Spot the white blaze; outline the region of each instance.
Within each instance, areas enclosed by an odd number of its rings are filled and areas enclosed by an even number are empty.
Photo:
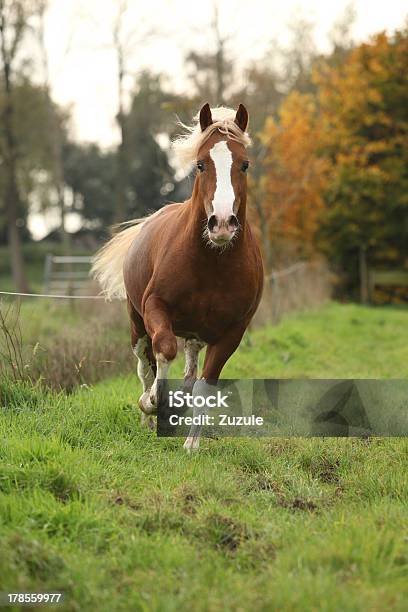
[[[221,219],[227,219],[233,212],[233,207],[235,196],[231,179],[232,155],[225,141],[216,143],[209,153],[215,165],[216,175],[216,187],[212,204],[214,214]]]

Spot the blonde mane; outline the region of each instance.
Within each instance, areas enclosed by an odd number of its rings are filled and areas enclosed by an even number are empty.
[[[236,115],[236,111],[232,109],[224,107],[218,107],[211,109],[213,123],[202,132],[199,121],[199,112],[194,118],[194,126],[187,126],[180,122],[180,124],[188,133],[178,136],[173,143],[173,149],[179,162],[183,168],[187,169],[196,161],[198,152],[201,147],[214,132],[218,131],[229,138],[238,142],[246,147],[251,144],[251,140],[248,134],[242,131],[234,121]]]

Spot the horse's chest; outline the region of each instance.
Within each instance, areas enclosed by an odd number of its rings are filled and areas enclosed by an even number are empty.
[[[169,307],[172,318],[173,328],[177,335],[184,336],[191,334],[195,335],[206,341],[211,343],[222,337],[227,329],[233,326],[247,322],[253,312],[259,290],[259,279],[249,254],[244,262],[240,260],[230,260],[223,266],[211,266],[205,261],[197,265],[188,265],[183,259],[182,266],[178,260],[172,260],[172,283],[165,284],[158,275],[156,285],[162,298]]]
[[[210,290],[203,289],[199,292],[190,294],[186,294],[174,308],[174,321],[177,332],[181,335],[187,332],[192,332],[205,339],[210,336],[215,337],[222,335],[225,330],[236,322],[244,318],[248,308],[248,304],[239,301],[236,296],[233,296],[220,289],[214,287]]]
[[[211,291],[213,292],[204,293],[200,296],[194,298],[191,302],[191,311],[203,319],[210,322],[234,320],[240,313],[236,306],[231,298],[223,292],[217,291]]]

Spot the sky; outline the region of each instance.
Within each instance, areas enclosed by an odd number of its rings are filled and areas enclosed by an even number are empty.
[[[106,148],[117,143],[115,116],[117,107],[116,64],[112,41],[112,31],[119,0],[51,0],[46,19],[46,43],[53,97],[57,102],[70,108],[73,116],[71,129],[74,137],[80,141],[97,142]],[[146,67],[169,75],[169,86],[180,92],[188,86],[182,59],[190,49],[206,49],[211,43],[210,25],[214,1],[168,0],[128,0],[128,10],[125,16],[125,37],[132,37],[128,63],[127,88],[131,88],[135,75]],[[297,0],[218,0],[221,33],[230,36],[229,43],[231,49],[238,58],[242,58],[242,66],[261,57],[275,38],[281,46],[287,45],[289,40],[288,25],[295,15],[301,15],[316,22],[315,38],[318,49],[324,51],[329,49],[328,34],[336,19],[343,13],[349,1],[309,0],[301,3]],[[367,39],[371,34],[384,29],[391,31],[402,26],[408,12],[408,4],[401,0],[388,0],[384,2],[369,0],[354,0],[356,17],[352,33],[357,42]]]

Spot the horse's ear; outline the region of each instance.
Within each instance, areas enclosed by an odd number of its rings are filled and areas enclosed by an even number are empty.
[[[213,123],[212,118],[211,110],[209,104],[207,103],[201,108],[200,112],[199,117],[201,129],[203,131],[207,128]]]
[[[235,122],[244,133],[246,129],[248,124],[248,112],[246,108],[243,104],[239,104],[235,119]]]

